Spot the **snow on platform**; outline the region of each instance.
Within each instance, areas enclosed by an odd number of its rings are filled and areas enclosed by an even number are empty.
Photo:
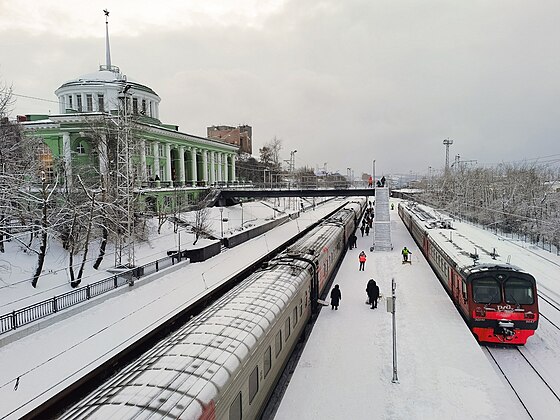
[[[178,270],[179,264],[172,267],[172,271],[155,274],[136,282],[134,287],[117,289],[112,296],[91,307],[65,319],[68,315],[61,311],[60,321],[42,328],[40,323],[31,326],[39,331],[0,347],[0,419],[14,419],[19,418],[83,376],[152,329],[159,325],[224,281],[330,212],[343,203],[338,200],[334,200],[301,214],[299,218],[284,224],[263,235],[204,262],[186,265]]]
[[[389,419],[466,419],[473,418],[496,419],[512,419],[525,418],[524,410],[509,387],[498,375],[479,346],[397,215],[396,207],[391,213],[391,226],[394,251],[369,253],[372,237],[358,237],[358,248],[349,251],[333,284],[340,284],[342,299],[338,312],[326,306],[322,310],[280,405],[274,420],[296,419],[350,419],[354,420]],[[394,276],[397,283],[397,313],[398,383],[393,383],[391,314],[386,312],[385,297],[391,295],[391,280]],[[377,309],[372,310],[366,303],[366,283],[371,278],[375,279],[384,297]],[[412,264],[402,265],[400,251],[406,245],[412,252]],[[358,272],[358,253],[364,249],[368,257],[365,272]]]

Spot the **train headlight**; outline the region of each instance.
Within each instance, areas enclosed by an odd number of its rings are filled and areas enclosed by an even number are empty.
[[[535,314],[533,312],[529,311],[530,312],[525,312],[524,317],[526,319],[535,319]]]
[[[475,310],[475,317],[485,317],[486,315],[486,310],[482,307],[477,307]]]

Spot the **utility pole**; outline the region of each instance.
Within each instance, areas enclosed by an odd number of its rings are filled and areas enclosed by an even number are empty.
[[[117,174],[117,195],[118,211],[119,217],[117,221],[118,225],[119,236],[118,247],[116,255],[116,265],[130,268],[134,267],[135,262],[133,236],[133,182],[132,157],[135,156],[130,134],[130,101],[131,93],[129,93],[131,85],[126,84],[118,96],[120,103],[120,112],[118,124],[117,147],[117,160],[116,164]]]
[[[445,145],[446,151],[445,169],[445,173],[447,174],[449,170],[449,146],[453,144],[453,140],[451,140],[448,138],[443,140],[443,144]]]

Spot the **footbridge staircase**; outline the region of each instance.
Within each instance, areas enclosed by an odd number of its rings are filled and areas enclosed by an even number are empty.
[[[372,250],[379,251],[389,251],[393,249],[391,237],[389,203],[389,187],[375,187],[374,228],[374,238]]]

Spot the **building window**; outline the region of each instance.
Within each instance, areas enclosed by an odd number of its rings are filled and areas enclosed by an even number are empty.
[[[242,411],[241,406],[242,408],[241,392],[239,392],[239,393],[230,406],[229,413],[229,420],[241,420],[242,418]]]
[[[161,144],[159,144],[158,147],[158,155],[161,157],[165,156],[164,146]]]
[[[69,109],[73,109],[73,96],[71,95],[69,95],[68,100],[68,107]]]
[[[82,112],[83,108],[82,107],[82,98],[81,94],[79,94],[76,96],[77,102],[77,108],[78,112]]]
[[[104,95],[102,94],[98,94],[98,109],[100,112],[104,112]]]
[[[133,100],[133,114],[138,114],[138,99],[134,97]]]
[[[146,115],[146,100],[144,99],[142,99],[142,108],[141,113],[142,115]]]
[[[92,94],[86,94],[86,105],[88,113],[93,111],[93,98]]]
[[[276,334],[275,339],[275,355],[277,358],[282,349],[282,334],[281,330]]]
[[[41,143],[37,149],[37,154],[41,170],[45,172],[46,179],[52,179],[53,175],[53,157],[51,149],[44,143]]]
[[[149,116],[152,117],[153,117],[153,105],[151,101],[149,103]]]
[[[249,403],[253,403],[252,402],[257,393],[259,388],[258,379],[258,366],[255,366],[255,367],[251,373],[249,379]]]
[[[86,152],[84,145],[80,142],[79,142],[76,148],[76,152],[79,154],[85,154]]]
[[[151,147],[149,145],[145,145],[145,155],[147,156],[151,156]]]
[[[266,377],[269,372],[271,368],[271,348],[269,345],[267,349],[265,352],[263,361],[264,369],[264,378],[266,378]]]
[[[148,179],[151,179],[153,175],[153,167],[151,165],[147,165],[146,170],[147,168],[147,175]]]

